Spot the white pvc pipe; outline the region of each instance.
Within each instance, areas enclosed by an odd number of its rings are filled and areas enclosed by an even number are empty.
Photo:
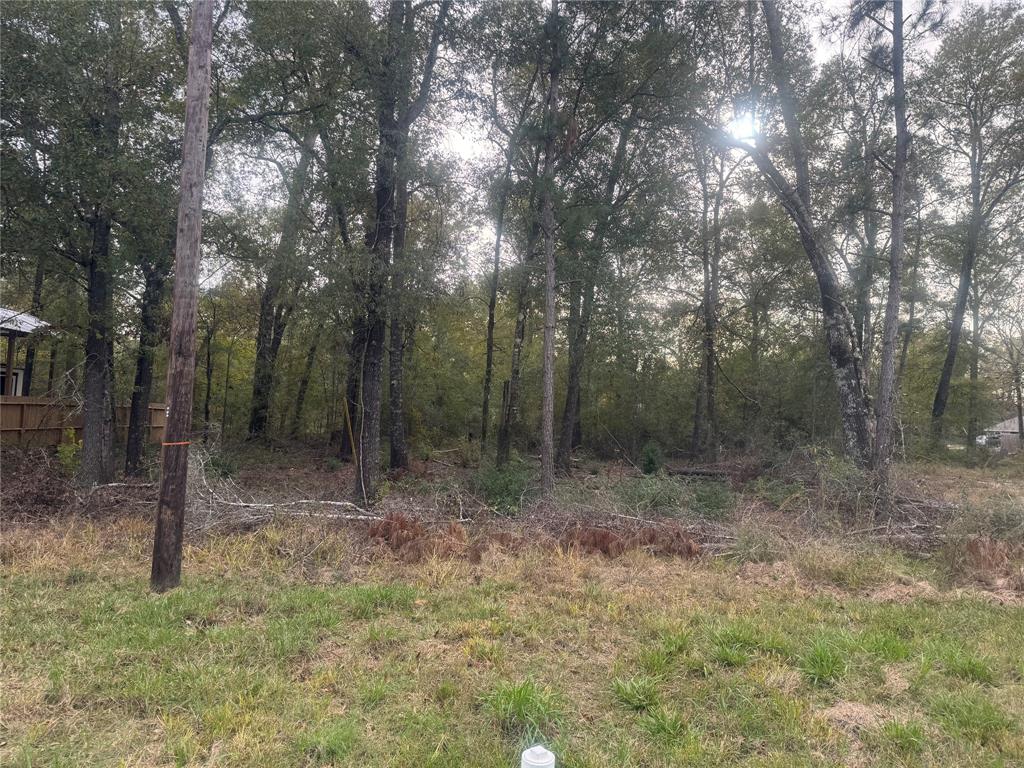
[[[556,762],[555,755],[551,752],[541,745],[535,745],[523,751],[521,758],[521,768],[555,768]]]

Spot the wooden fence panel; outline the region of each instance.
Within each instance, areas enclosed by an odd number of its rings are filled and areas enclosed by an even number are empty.
[[[65,430],[74,428],[77,440],[82,438],[83,414],[76,404],[53,399],[33,397],[0,396],[0,444],[27,447],[56,446],[62,441]],[[149,406],[149,425],[148,440],[156,444],[162,440],[166,418],[166,407],[162,404],[152,402]],[[118,437],[123,441],[126,437],[129,414],[129,406],[118,406],[116,412]]]

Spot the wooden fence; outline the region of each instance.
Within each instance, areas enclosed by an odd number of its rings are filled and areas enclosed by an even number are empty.
[[[0,442],[4,445],[17,445],[25,447],[56,446],[63,440],[64,432],[70,428],[75,429],[76,439],[81,439],[83,427],[83,414],[80,407],[65,401],[36,397],[0,396]],[[149,423],[148,438],[151,443],[162,441],[166,417],[165,404],[151,403],[149,407]],[[123,442],[126,438],[129,415],[129,406],[118,406],[116,410],[116,423],[118,435]]]

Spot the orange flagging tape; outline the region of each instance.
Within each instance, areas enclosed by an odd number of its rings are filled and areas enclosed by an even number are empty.
[[[190,441],[180,441],[178,442],[162,442],[161,445],[164,446],[173,446],[190,445]]]

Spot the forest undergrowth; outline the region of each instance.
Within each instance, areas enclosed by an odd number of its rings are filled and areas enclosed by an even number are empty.
[[[1009,765],[1022,758],[1024,592],[1019,464],[975,468],[914,464],[900,468],[901,508],[891,519],[872,518],[849,494],[852,478],[829,457],[805,454],[770,463],[736,458],[694,475],[671,461],[648,476],[626,463],[585,461],[557,486],[556,504],[542,508],[531,494],[529,461],[520,460],[505,478],[446,453],[390,480],[373,511],[322,503],[342,501],[349,467],[321,455],[247,446],[244,458],[222,451],[192,488],[239,505],[214,520],[194,501],[181,587],[164,596],[146,591],[154,488],[147,482],[84,491],[67,482],[52,456],[4,454],[3,617],[4,763],[12,765],[510,765],[524,744],[540,739],[556,750],[562,765]]]

